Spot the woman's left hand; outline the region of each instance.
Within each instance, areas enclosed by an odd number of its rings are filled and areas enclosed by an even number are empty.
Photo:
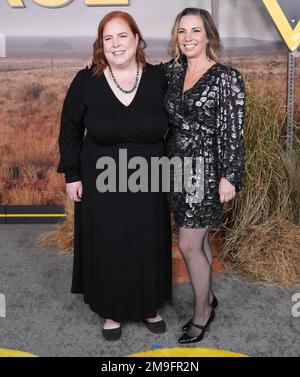
[[[219,188],[220,202],[223,203],[229,201],[235,197],[235,186],[231,184],[228,180],[223,177],[222,177],[219,184]]]

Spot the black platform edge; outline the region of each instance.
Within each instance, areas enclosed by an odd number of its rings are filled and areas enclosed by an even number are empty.
[[[49,206],[45,205],[2,205],[0,208],[0,223],[3,224],[53,224],[63,222],[66,216],[64,206],[60,205],[53,205]]]
[[[5,224],[6,222],[6,206],[2,205],[0,205],[0,224]]]

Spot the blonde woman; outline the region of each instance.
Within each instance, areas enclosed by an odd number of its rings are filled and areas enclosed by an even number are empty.
[[[168,196],[169,207],[173,213],[179,230],[179,249],[182,254],[189,273],[194,295],[193,317],[183,327],[184,333],[178,340],[181,344],[198,342],[203,338],[204,334],[215,315],[214,310],[219,303],[212,291],[212,254],[208,238],[209,227],[222,221],[222,204],[233,199],[237,191],[241,191],[244,168],[244,156],[243,133],[245,92],[243,79],[239,71],[218,61],[221,43],[217,29],[211,16],[206,10],[195,8],[186,8],[177,16],[173,29],[170,45],[171,61],[162,65],[168,80],[169,85],[165,98],[165,105],[169,115],[170,128],[167,138],[167,149],[169,158],[176,157],[191,157],[195,163],[198,158],[205,159],[202,173],[193,166],[193,183],[200,182],[198,189],[179,192],[170,192]]]

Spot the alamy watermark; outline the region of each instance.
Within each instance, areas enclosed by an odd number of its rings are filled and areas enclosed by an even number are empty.
[[[295,302],[295,304],[293,305],[291,310],[293,317],[300,317],[300,293],[294,293],[292,297],[292,302]]]
[[[6,317],[6,302],[5,295],[1,293],[0,294],[0,318],[2,317]]]
[[[100,193],[109,192],[125,192],[129,191],[134,193],[139,192],[160,192],[181,192],[185,190],[187,194],[186,201],[190,203],[200,202],[203,198],[204,194],[204,157],[181,157],[176,156],[170,159],[166,156],[158,157],[150,157],[150,165],[145,157],[139,156],[132,157],[128,161],[127,154],[127,148],[119,149],[118,164],[118,170],[115,159],[109,156],[104,156],[99,158],[96,163],[96,168],[104,170],[98,176],[96,182],[96,188]],[[132,170],[135,169],[128,178],[128,169]],[[150,178],[150,191],[149,188],[149,176]]]
[[[4,34],[0,33],[0,57],[1,57],[5,58],[6,56],[6,38]]]

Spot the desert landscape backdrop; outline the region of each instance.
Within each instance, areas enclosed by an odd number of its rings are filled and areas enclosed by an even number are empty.
[[[0,58],[0,205],[21,204],[44,205],[65,204],[65,185],[63,175],[56,172],[59,156],[57,143],[61,108],[67,90],[76,72],[84,67],[91,57],[94,39],[90,37],[7,37],[7,58]],[[231,64],[242,71],[246,80],[255,80],[261,88],[273,87],[281,97],[284,106],[286,99],[287,77],[287,48],[283,42],[277,41],[272,42],[250,38],[223,38],[224,49],[221,61]],[[149,62],[155,64],[168,60],[167,48],[168,39],[147,39],[148,46],[146,51]],[[296,58],[296,85],[295,122],[300,122],[300,62]]]

